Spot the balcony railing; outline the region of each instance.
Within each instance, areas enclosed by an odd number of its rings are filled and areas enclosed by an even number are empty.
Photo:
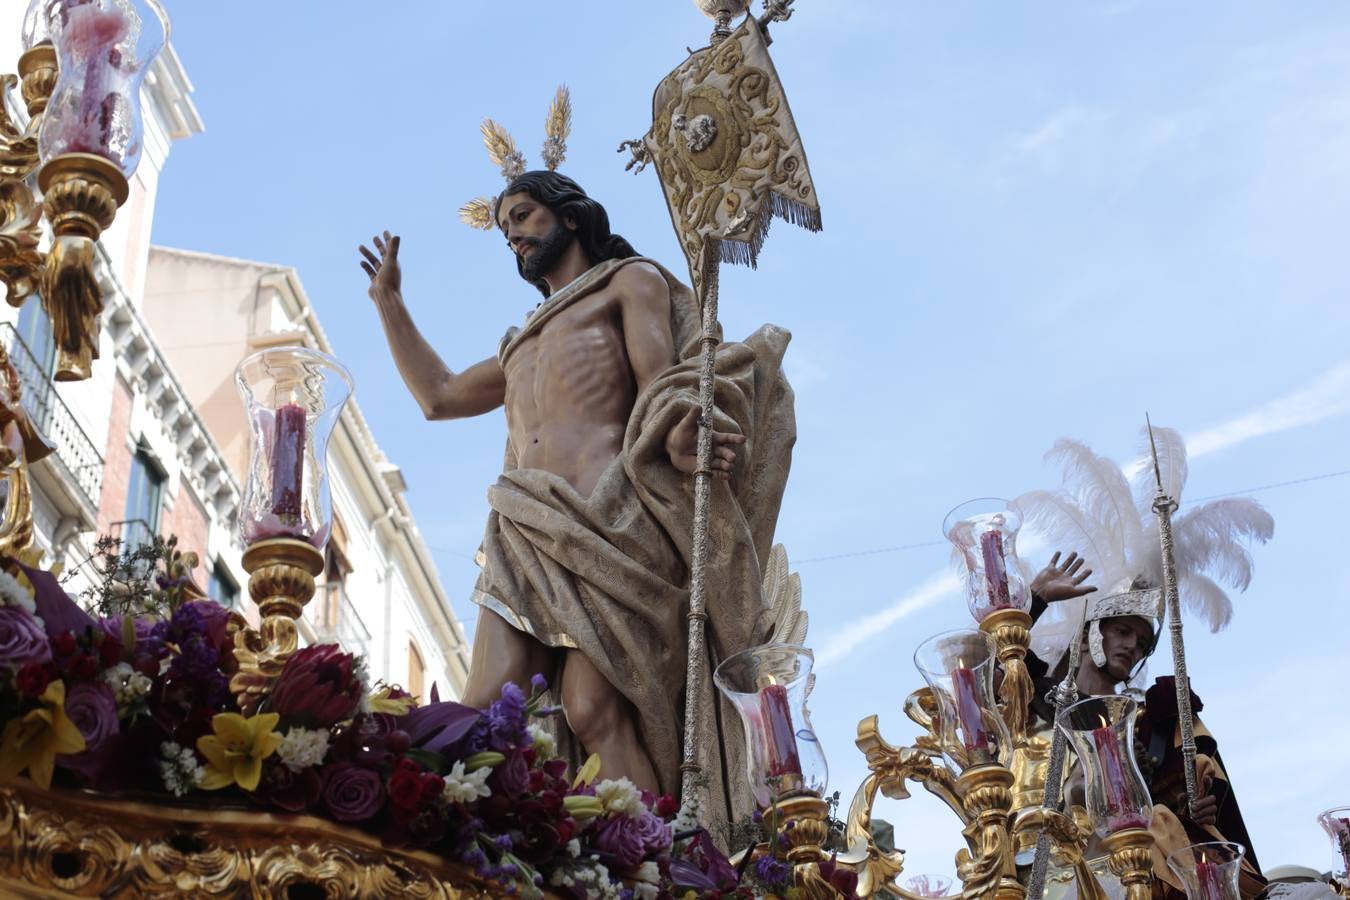
[[[346,593],[344,583],[333,582],[318,586],[315,597],[308,606],[318,642],[337,642],[349,653],[365,656],[368,652],[371,635]]]
[[[22,402],[32,420],[56,447],[53,461],[64,467],[63,479],[77,487],[92,508],[97,508],[103,470],[103,458],[58,393],[48,373],[10,323],[0,323],[0,337],[19,376],[22,387]]]

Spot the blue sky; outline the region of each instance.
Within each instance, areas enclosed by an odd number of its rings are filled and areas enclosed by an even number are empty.
[[[1059,435],[1077,437],[1126,464],[1133,456],[1144,411],[1192,439],[1192,499],[1350,469],[1350,256],[1344,251],[1350,199],[1350,15],[1343,2],[1168,4],[1119,0],[1065,4],[802,0],[773,46],[823,204],[822,235],[776,225],[755,272],[723,270],[722,310],[727,335],[742,336],[769,320],[795,333],[785,365],[797,391],[799,438],[778,534],[801,573],[820,665],[812,712],[845,803],[865,771],[851,738],[858,718],[876,712],[893,743],[912,739],[900,702],[920,682],[910,654],[927,635],[969,622],[963,600],[943,588],[945,546],[836,557],[938,540],[945,511],[971,496],[1012,495],[1058,482],[1041,457]],[[406,471],[414,510],[465,627],[473,628],[472,563],[505,436],[502,417],[426,424],[398,379],[357,265],[355,246],[383,227],[404,235],[405,295],[421,328],[454,369],[484,358],[539,297],[517,277],[501,238],[460,226],[456,207],[500,186],[478,143],[477,122],[495,116],[535,160],[548,102],[558,82],[570,84],[577,113],[566,170],[607,206],[616,231],[676,270],[683,266],[654,174],[626,175],[616,145],[647,130],[652,88],[709,30],[688,0],[616,4],[609,0],[491,4],[195,3],[178,0],[174,38],[208,131],[176,146],[164,173],[153,233],[156,243],[296,266],[386,453]],[[1277,519],[1275,540],[1256,551],[1256,576],[1226,633],[1186,632],[1192,678],[1221,747],[1263,864],[1332,865],[1315,813],[1350,801],[1345,672],[1350,670],[1346,519],[1350,477],[1337,476],[1256,492]],[[883,807],[909,857],[905,873],[950,872],[960,833],[934,798],[922,796]]]

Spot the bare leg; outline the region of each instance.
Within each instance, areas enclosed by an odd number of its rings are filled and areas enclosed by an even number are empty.
[[[626,777],[640,788],[659,794],[659,787],[651,760],[639,741],[636,726],[636,712],[629,701],[613,686],[579,650],[568,650],[565,656],[562,679],[562,704],[569,727],[588,753],[598,754],[601,762],[600,777],[605,778]]]
[[[531,677],[538,672],[549,676],[556,661],[553,650],[527,634],[511,626],[500,615],[485,607],[480,607],[475,633],[473,652],[464,695],[460,702],[480,709],[485,708],[500,697],[501,688],[507,681],[517,683],[529,694]]]

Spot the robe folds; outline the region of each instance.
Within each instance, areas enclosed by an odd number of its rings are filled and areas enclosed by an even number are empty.
[[[619,456],[612,461],[589,496],[583,496],[561,477],[543,470],[518,468],[509,440],[503,473],[488,492],[490,512],[478,561],[482,569],[472,599],[548,646],[580,650],[633,705],[640,738],[652,761],[662,792],[679,794],[684,715],[694,479],[674,469],[664,446],[669,429],[698,402],[700,314],[693,292],[656,263],[671,291],[671,329],[679,362],[651,382],[634,403]],[[746,435],[730,482],[713,479],[708,533],[707,656],[697,687],[701,695],[703,760],[708,779],[704,820],[713,826],[751,813],[743,740],[734,710],[718,697],[711,680],[715,662],[763,641],[771,628],[762,599],[761,561],[767,560],[795,440],[793,395],[780,367],[790,334],[768,324],[742,342],[722,343],[716,352],[714,429]],[[519,331],[508,334],[498,354],[504,363],[521,343],[542,331],[559,311],[604,287],[630,259],[602,262],[546,300]],[[561,721],[556,724],[560,746],[579,759],[578,749]]]

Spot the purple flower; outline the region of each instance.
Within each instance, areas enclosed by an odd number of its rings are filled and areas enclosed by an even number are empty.
[[[645,812],[635,819],[638,833],[646,855],[650,855],[669,850],[673,842],[673,834],[670,826],[659,817],[650,812]]]
[[[180,610],[190,608],[195,612],[203,634],[210,644],[218,650],[228,643],[227,630],[230,619],[230,610],[213,600],[195,600],[184,603]]]
[[[385,795],[383,780],[377,772],[349,763],[337,763],[325,767],[322,794],[323,804],[335,819],[346,822],[357,822],[369,819],[376,815],[384,805]]]
[[[505,761],[495,767],[488,783],[494,794],[504,797],[513,798],[523,795],[529,789],[530,771],[523,753],[519,749],[507,753]]]
[[[103,681],[88,681],[77,683],[70,687],[66,695],[65,713],[84,737],[87,751],[97,751],[109,738],[118,733],[119,728],[115,697],[111,687]]]
[[[149,640],[156,624],[155,620],[148,616],[138,616],[133,618],[137,649],[147,649]],[[111,616],[100,619],[98,626],[106,637],[115,640],[120,644],[123,637],[123,616]]]
[[[354,673],[354,658],[333,644],[305,647],[291,656],[273,688],[269,702],[270,710],[278,713],[286,720],[314,727],[329,727],[351,716],[360,702],[363,686]]]
[[[767,886],[780,886],[785,885],[791,870],[787,863],[767,854],[756,861],[756,874],[759,880]]]
[[[20,667],[30,662],[45,663],[51,661],[51,650],[47,634],[32,616],[22,609],[7,606],[0,608],[0,663]]]
[[[519,686],[508,681],[502,688],[500,699],[492,703],[486,713],[489,735],[489,749],[504,753],[511,745],[526,746],[530,741],[527,728],[527,701],[523,691]]]
[[[625,816],[620,816],[601,820],[594,830],[591,843],[595,849],[614,857],[618,870],[635,870],[642,862],[645,854],[643,838],[636,820]]]

